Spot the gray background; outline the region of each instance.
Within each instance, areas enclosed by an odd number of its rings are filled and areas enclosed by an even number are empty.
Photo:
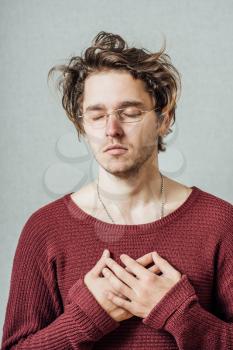
[[[151,50],[158,50],[162,43],[163,34],[167,39],[167,51],[182,77],[182,91],[176,114],[177,122],[172,135],[168,140],[167,153],[161,156],[160,165],[165,174],[189,186],[195,185],[232,203],[233,199],[233,188],[232,179],[233,171],[232,152],[233,70],[232,60],[233,50],[233,20],[233,2],[229,0],[220,2],[216,0],[201,1],[185,0],[180,1],[168,0],[127,1],[99,0],[92,1],[62,0],[39,1],[35,0],[1,0],[0,25],[0,39],[1,51],[0,60],[1,166],[0,178],[1,190],[0,233],[1,237],[0,256],[0,274],[1,292],[0,325],[3,324],[5,309],[9,291],[10,276],[15,249],[22,227],[31,214],[41,206],[69,192],[76,190],[85,183],[90,181],[96,173],[97,169],[85,144],[79,142],[73,126],[62,109],[59,98],[52,87],[46,84],[47,72],[52,65],[62,63],[73,54],[77,55],[90,44],[94,36],[101,30],[119,33],[131,44],[145,47]]]

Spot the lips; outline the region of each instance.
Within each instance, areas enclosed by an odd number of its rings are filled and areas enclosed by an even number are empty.
[[[108,154],[114,155],[118,155],[123,154],[127,152],[127,149],[121,148],[112,148],[106,151]]]
[[[127,150],[127,148],[122,146],[123,145],[117,144],[113,145],[110,145],[105,148],[104,152],[116,149],[119,150]]]

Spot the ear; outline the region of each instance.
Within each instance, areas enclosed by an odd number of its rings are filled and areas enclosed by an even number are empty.
[[[159,126],[157,130],[158,134],[158,135],[163,137],[167,135],[169,127],[170,127],[171,122],[172,118],[170,112],[166,110],[164,110],[159,118],[159,115],[158,118],[158,124]]]

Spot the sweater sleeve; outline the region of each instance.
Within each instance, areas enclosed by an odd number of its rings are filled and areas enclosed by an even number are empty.
[[[228,225],[220,244],[216,265],[215,292],[215,307],[217,316],[203,308],[200,304],[196,293],[187,276],[183,275],[181,279],[160,301],[151,311],[147,317],[143,319],[143,323],[157,330],[162,329],[173,335],[180,350],[188,349],[193,350],[199,349],[206,350],[220,350],[233,349],[233,279],[232,275],[233,267],[233,225]]]
[[[84,283],[83,278],[81,278],[70,288],[63,306],[63,304],[57,285],[54,261],[49,261],[49,250],[51,247],[47,241],[48,224],[44,223],[44,221],[34,213],[25,224],[19,239],[14,258],[11,275],[10,288],[6,311],[1,349],[4,350],[14,349],[27,350],[31,349],[36,350],[67,350],[69,349],[84,350],[92,349],[95,342],[119,326],[119,323],[109,316],[96,300]]]

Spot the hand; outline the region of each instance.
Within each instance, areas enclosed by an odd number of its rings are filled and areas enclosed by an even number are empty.
[[[166,294],[181,278],[181,273],[174,268],[169,262],[157,254],[159,253],[152,252],[151,255],[154,262],[162,272],[161,276],[156,275],[142,266],[136,261],[124,253],[120,257],[121,261],[134,273],[135,277],[124,268],[117,264],[113,259],[109,258],[106,259],[106,264],[108,267],[103,268],[102,273],[109,281],[114,290],[109,292],[107,296],[108,300],[112,301],[115,305],[124,309],[136,316],[143,318],[147,317],[150,312]],[[117,295],[117,293],[123,294],[123,298]]]
[[[124,295],[119,292],[116,292],[109,282],[108,278],[100,276],[103,268],[106,266],[106,261],[110,256],[109,251],[106,251],[106,255],[103,253],[102,257],[97,262],[95,266],[85,275],[84,280],[85,284],[97,301],[102,307],[115,321],[119,322],[132,317],[134,315],[130,312],[121,307],[118,306],[108,299],[106,292],[112,291],[119,297],[123,299],[128,299]],[[146,266],[154,262],[151,257],[151,253],[149,253],[137,259],[136,261],[143,266]],[[153,273],[158,273],[161,271],[154,265],[147,269]],[[130,267],[125,268],[129,273],[131,272]]]

